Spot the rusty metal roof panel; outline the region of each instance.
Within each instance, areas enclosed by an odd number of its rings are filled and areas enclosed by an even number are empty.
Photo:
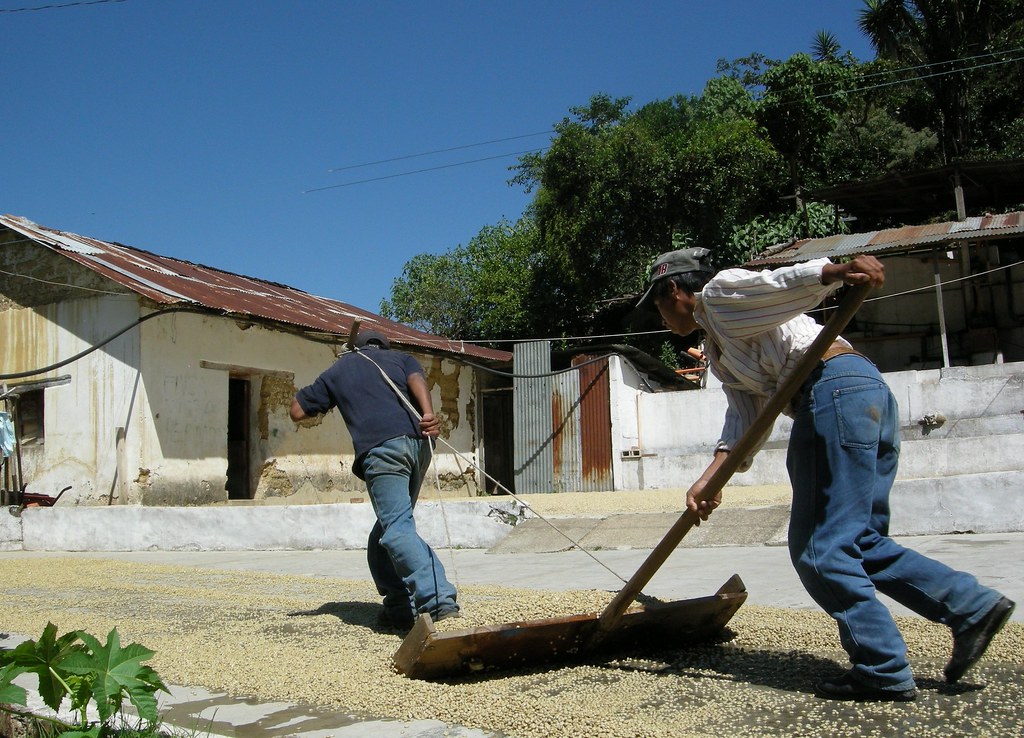
[[[342,302],[318,296],[284,285],[164,256],[116,243],[103,241],[51,229],[17,216],[0,215],[0,224],[55,251],[153,301],[162,304],[179,304],[184,302],[238,316],[250,316],[332,334],[348,335],[355,319],[362,321],[364,328],[372,327],[400,345],[497,361],[511,361],[511,353],[429,334]]]
[[[761,255],[747,262],[750,265],[769,265],[801,262],[823,257],[842,257],[865,253],[876,253],[888,251],[910,250],[948,243],[1011,237],[1024,234],[1024,212],[1019,212],[973,217],[965,220],[915,226],[907,226],[863,233],[837,235],[813,239],[803,239],[790,243],[779,244],[768,249]]]

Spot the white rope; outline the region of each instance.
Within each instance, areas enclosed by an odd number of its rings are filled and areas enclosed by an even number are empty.
[[[439,473],[437,464],[433,462],[436,455],[435,450],[435,446],[432,438],[427,438],[430,450],[435,482],[435,491],[436,497],[442,517],[449,554],[449,561],[452,572],[452,577],[455,581],[456,589],[461,589],[461,585],[456,564],[450,528],[441,491]],[[399,391],[399,396],[406,399]]]
[[[446,440],[438,435],[438,440],[445,444],[451,452],[482,474],[502,491],[507,494],[545,523],[557,533],[607,571],[624,583],[629,583],[626,579],[612,569],[570,536],[562,531],[550,521],[536,511],[526,502],[509,490],[497,480],[489,475],[471,459],[467,457]],[[421,415],[408,399],[375,361],[364,353],[357,349],[352,350],[376,366],[388,384],[417,419],[422,419]],[[451,540],[449,535],[449,548],[451,548]],[[440,489],[438,480],[438,493],[440,496]],[[447,521],[445,517],[445,524],[447,528]],[[443,503],[441,503],[442,510],[443,514]],[[435,466],[435,476],[437,471]]]

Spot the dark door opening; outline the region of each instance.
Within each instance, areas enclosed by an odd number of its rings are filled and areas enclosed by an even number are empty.
[[[483,395],[483,433],[485,448],[485,468],[488,476],[485,480],[485,489],[487,494],[505,494],[506,492],[498,487],[492,479],[496,479],[510,492],[515,492],[514,484],[513,451],[513,405],[511,388],[507,390],[497,390],[485,391]]]
[[[227,482],[226,487],[229,499],[252,499],[252,492],[250,468],[251,420],[251,384],[248,379],[231,377],[229,381],[228,404]]]

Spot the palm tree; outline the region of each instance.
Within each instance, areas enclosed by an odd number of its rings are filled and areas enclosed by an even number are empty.
[[[811,47],[812,55],[817,62],[832,61],[837,58],[841,49],[841,45],[835,35],[828,31],[824,30],[819,30],[816,34]]]

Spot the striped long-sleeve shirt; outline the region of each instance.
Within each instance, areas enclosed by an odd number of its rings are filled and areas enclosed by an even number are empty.
[[[802,313],[813,308],[842,284],[821,285],[821,272],[829,259],[818,259],[793,266],[758,272],[741,269],[728,269],[718,273],[697,296],[693,318],[706,331],[705,350],[713,373],[722,383],[729,404],[717,450],[730,450],[749,427],[774,391],[784,382],[820,331],[821,326]],[[749,469],[753,456],[767,438],[767,433],[757,444],[751,456],[741,464],[740,472]]]

